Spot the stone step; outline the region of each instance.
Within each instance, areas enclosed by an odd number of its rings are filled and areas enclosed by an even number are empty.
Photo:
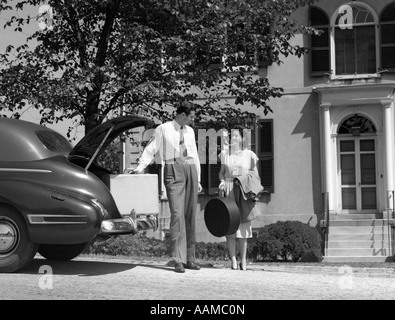
[[[328,263],[338,263],[357,262],[393,262],[394,258],[393,257],[383,256],[326,256],[323,258],[323,262]]]
[[[336,220],[343,220],[362,219],[382,219],[382,215],[383,216],[380,212],[380,214],[330,214],[329,217],[331,221]]]
[[[349,233],[347,234],[328,234],[328,239],[329,243],[333,241],[384,241],[388,241],[388,233],[375,234],[371,233],[361,233],[363,234],[355,233]]]
[[[386,226],[330,226],[328,234],[347,234],[360,233],[358,234],[368,233],[383,234],[388,233],[388,227]]]
[[[372,248],[367,249],[353,248],[339,249],[327,248],[325,256],[388,256],[388,249],[383,248],[377,249],[370,249]]]
[[[330,221],[329,228],[333,227],[346,226],[387,226],[388,224],[387,220],[379,219],[368,219],[360,220],[362,219],[354,220],[348,220],[344,219],[342,220],[338,220]]]
[[[372,248],[377,249],[385,248],[388,247],[388,242],[384,241],[330,241],[328,244],[328,248],[339,249],[353,248],[368,249]]]

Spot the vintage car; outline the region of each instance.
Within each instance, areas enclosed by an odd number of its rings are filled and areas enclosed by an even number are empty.
[[[43,126],[25,121],[6,118],[0,118],[0,272],[15,272],[29,264],[37,252],[47,259],[64,261],[72,259],[80,254],[89,242],[101,235],[114,235],[135,233],[141,230],[156,229],[158,225],[156,214],[142,215],[136,214],[122,215],[119,211],[109,188],[104,182],[103,178],[112,172],[98,165],[98,157],[114,139],[130,129],[138,127],[152,128],[153,122],[146,118],[132,115],[112,119],[98,126],[78,142],[74,148],[61,134]]]

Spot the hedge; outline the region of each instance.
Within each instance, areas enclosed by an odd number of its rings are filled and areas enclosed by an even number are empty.
[[[305,262],[321,262],[323,258],[321,251],[321,247],[322,241],[319,232],[314,228],[308,225],[298,221],[281,221],[268,225],[260,229],[257,237],[253,243],[249,243],[247,249],[247,258],[256,261],[282,261]],[[170,242],[168,238],[161,240],[153,238],[148,238],[143,232],[136,235],[127,235],[112,237],[105,239],[99,239],[88,245],[84,252],[88,254],[103,254],[117,256],[152,257],[163,258],[170,257]],[[196,244],[195,251],[196,258],[200,260],[222,261],[230,259],[229,258],[226,242],[214,243],[197,242]]]
[[[307,262],[321,262],[323,258],[321,250],[322,242],[321,236],[317,229],[299,221],[280,221],[263,227],[259,232],[256,243],[257,249],[256,247],[255,253],[259,253],[263,258],[264,260],[275,261],[280,261]]]

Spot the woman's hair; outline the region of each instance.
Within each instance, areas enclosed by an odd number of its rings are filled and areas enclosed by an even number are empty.
[[[242,139],[243,149],[246,149],[246,147],[250,148],[250,133],[249,135],[245,135],[246,132],[244,131],[250,130],[250,129],[241,125],[236,125],[232,127],[230,134],[231,134],[233,130],[238,130]]]

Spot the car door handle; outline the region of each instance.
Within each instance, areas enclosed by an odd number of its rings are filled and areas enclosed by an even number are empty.
[[[51,195],[51,198],[59,201],[65,201],[65,198],[63,198],[59,196],[55,195]]]

